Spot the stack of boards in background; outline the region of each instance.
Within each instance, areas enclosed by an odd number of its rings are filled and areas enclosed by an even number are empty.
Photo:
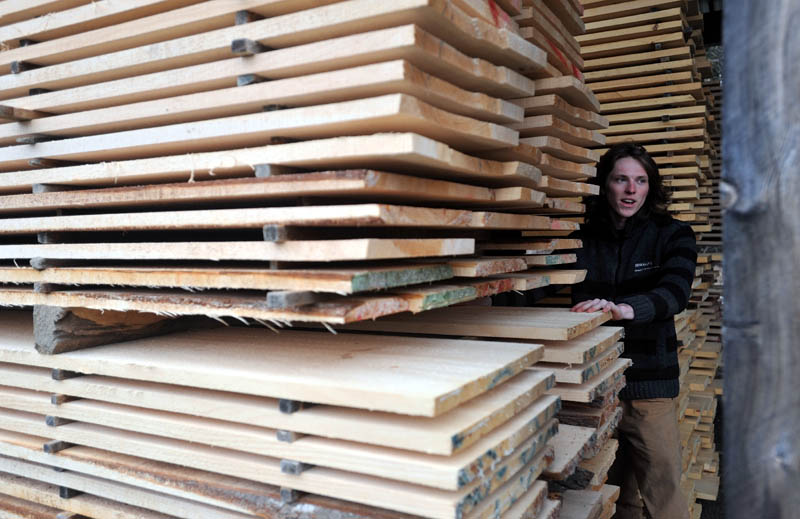
[[[720,90],[704,80],[712,73],[702,40],[703,19],[696,0],[583,0],[586,33],[579,38],[586,82],[601,102],[601,112],[610,122],[607,130],[598,130],[607,137],[607,145],[629,141],[643,145],[657,162],[671,201],[669,209],[675,218],[690,223],[697,237],[699,250],[698,265],[689,309],[676,316],[676,327],[681,344],[682,389],[679,401],[684,460],[684,487],[694,517],[700,517],[701,507],[695,499],[715,500],[719,481],[716,473],[718,456],[713,449],[713,424],[720,384],[713,379],[722,354],[718,331],[720,321],[721,225],[718,189],[720,170],[719,114]]]
[[[605,145],[600,103],[584,83],[576,36],[584,31],[576,0],[394,0],[256,0],[222,1],[176,0],[11,0],[0,3],[0,234],[0,305],[34,306],[34,310],[0,312],[0,489],[0,507],[9,517],[236,518],[296,515],[387,519],[521,517],[593,519],[612,516],[616,491],[602,482],[615,446],[608,438],[618,417],[615,398],[625,365],[615,333],[596,328],[609,316],[530,309],[474,338],[400,335],[427,322],[450,326],[436,311],[488,315],[486,307],[440,308],[508,291],[579,282],[583,273],[568,268],[580,243],[570,238],[594,173],[595,147]],[[410,319],[391,335],[351,331],[295,330],[299,323],[335,326],[396,317]],[[252,327],[204,328],[119,342],[171,330],[174,316],[203,315]],[[570,404],[574,425],[556,425],[562,399]],[[545,479],[563,481],[561,500],[548,499]],[[581,358],[577,366],[548,352],[564,349]]]

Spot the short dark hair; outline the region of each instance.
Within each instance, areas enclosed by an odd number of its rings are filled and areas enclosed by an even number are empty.
[[[648,194],[642,207],[637,214],[637,217],[663,217],[668,215],[666,208],[668,200],[657,165],[643,146],[630,142],[624,142],[612,146],[600,159],[597,165],[597,175],[591,182],[599,185],[599,195],[591,197],[587,200],[587,216],[591,219],[597,217],[605,218],[608,214],[610,209],[607,198],[606,186],[608,178],[617,161],[624,158],[631,158],[639,162],[647,174],[649,189]]]

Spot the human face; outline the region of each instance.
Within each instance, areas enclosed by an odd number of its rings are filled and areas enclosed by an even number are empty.
[[[607,179],[606,186],[607,199],[612,212],[611,216],[617,229],[622,229],[627,219],[635,215],[642,207],[649,191],[649,182],[647,174],[644,168],[635,158],[625,157],[616,161]]]

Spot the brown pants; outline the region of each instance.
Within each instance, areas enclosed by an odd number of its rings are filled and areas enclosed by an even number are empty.
[[[688,502],[680,488],[681,469],[680,436],[674,399],[660,398],[656,399],[622,401],[623,415],[618,430],[619,448],[615,462],[609,473],[608,483],[621,486],[620,496],[617,502],[616,519],[642,519],[645,508],[652,519],[689,519]]]

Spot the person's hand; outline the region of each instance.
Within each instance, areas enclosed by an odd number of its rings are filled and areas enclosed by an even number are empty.
[[[634,314],[633,309],[630,305],[623,303],[618,305],[610,301],[603,299],[593,299],[581,302],[575,305],[571,309],[572,312],[611,312],[613,320],[617,320],[634,319]]]

